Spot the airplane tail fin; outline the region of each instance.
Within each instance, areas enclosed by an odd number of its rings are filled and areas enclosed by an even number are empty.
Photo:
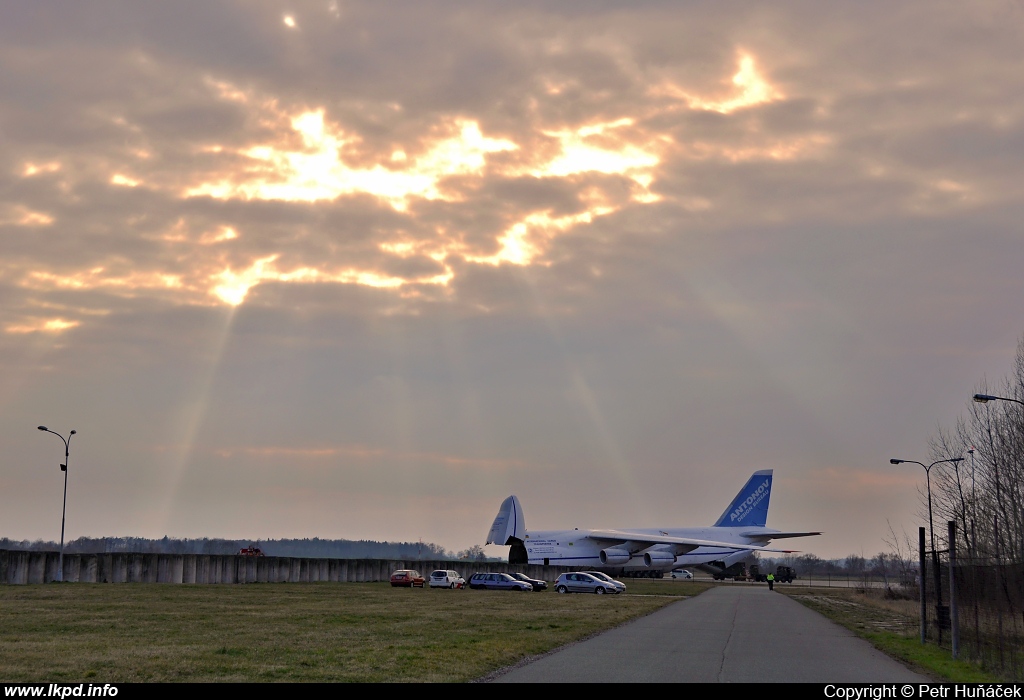
[[[773,474],[773,470],[756,470],[715,524],[714,527],[730,527],[745,526],[762,527],[766,525]]]
[[[500,545],[513,544],[512,539],[521,541],[525,539],[526,529],[521,506],[516,496],[512,495],[504,500],[501,505],[498,513],[491,527],[485,544],[493,544]]]

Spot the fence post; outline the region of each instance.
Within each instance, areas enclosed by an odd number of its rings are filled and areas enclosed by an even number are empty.
[[[948,521],[948,540],[950,605],[952,656],[955,660],[959,658],[959,627],[956,582],[956,550],[955,539],[956,525],[955,521]]]
[[[919,528],[919,563],[920,571],[919,575],[920,589],[920,636],[921,644],[926,644],[927,624],[926,583],[927,576],[926,567],[925,540],[925,529],[923,526]]]

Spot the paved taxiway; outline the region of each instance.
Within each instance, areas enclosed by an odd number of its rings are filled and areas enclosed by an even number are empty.
[[[719,586],[692,598],[671,605],[648,616],[543,657],[495,678],[492,682],[928,682],[928,678],[912,672],[850,632],[786,596],[762,586]]]

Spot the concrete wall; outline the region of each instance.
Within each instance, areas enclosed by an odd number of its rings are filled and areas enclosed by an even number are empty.
[[[532,577],[552,581],[561,573],[572,569],[564,567],[507,564],[503,562],[483,562],[431,560],[336,559],[279,557],[251,557],[236,555],[155,554],[133,553],[106,553],[102,554],[65,554],[64,559],[64,582],[91,583],[184,583],[190,584],[316,582],[377,582],[389,580],[391,572],[398,569],[415,569],[427,578],[434,569],[454,569],[467,579],[477,571],[502,572],[522,572]],[[56,580],[59,562],[59,552],[35,552],[0,550],[0,584],[29,584],[48,583]]]

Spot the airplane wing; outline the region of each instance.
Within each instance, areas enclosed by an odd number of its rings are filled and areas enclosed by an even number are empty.
[[[592,539],[603,540],[613,544],[628,542],[634,542],[650,546],[662,544],[689,546],[691,550],[700,547],[711,547],[741,550],[789,553],[793,550],[768,549],[760,545],[748,545],[731,542],[725,542],[688,538],[675,537],[617,530],[595,530],[588,533]]]
[[[821,535],[821,532],[775,532],[753,531],[739,533],[744,537],[768,539],[780,539],[813,536]]]

